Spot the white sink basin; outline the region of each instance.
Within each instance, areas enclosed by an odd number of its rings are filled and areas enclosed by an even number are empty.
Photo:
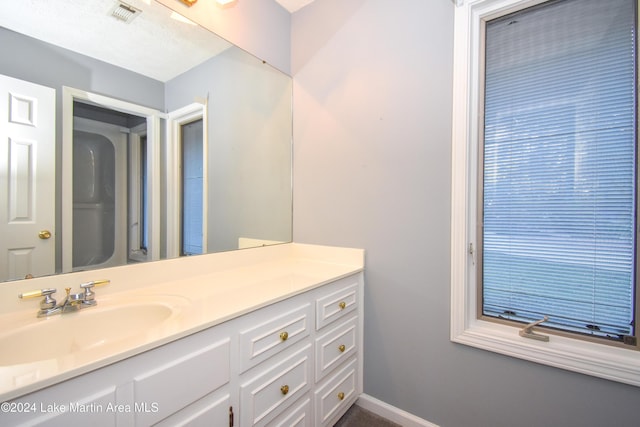
[[[29,363],[50,359],[55,359],[119,342],[147,334],[163,324],[174,314],[174,310],[170,305],[159,303],[148,303],[143,302],[132,304],[86,308],[73,313],[55,315],[47,318],[37,319],[32,323],[8,332],[0,334],[0,366],[5,366]]]

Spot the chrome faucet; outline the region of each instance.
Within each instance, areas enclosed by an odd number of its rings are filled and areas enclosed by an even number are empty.
[[[108,284],[111,280],[98,280],[84,283],[79,286],[84,291],[77,293],[71,293],[71,287],[65,288],[66,296],[59,305],[52,296],[57,290],[53,288],[48,288],[19,294],[18,297],[22,299],[41,297],[45,297],[40,303],[40,309],[37,314],[37,317],[47,317],[52,315],[68,313],[77,311],[81,309],[95,306],[97,302],[95,299],[95,292],[93,292],[93,287]]]

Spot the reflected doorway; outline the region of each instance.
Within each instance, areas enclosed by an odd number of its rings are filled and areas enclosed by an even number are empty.
[[[129,263],[159,259],[159,212],[153,213],[154,204],[159,205],[158,146],[160,112],[140,106],[95,94],[65,87],[63,91],[62,205],[62,272],[110,267]]]

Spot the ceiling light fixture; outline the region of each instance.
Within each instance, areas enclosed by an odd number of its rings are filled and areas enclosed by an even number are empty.
[[[198,0],[179,0],[183,3],[190,7],[194,5]]]
[[[216,0],[219,4],[224,5],[234,2],[236,0]]]

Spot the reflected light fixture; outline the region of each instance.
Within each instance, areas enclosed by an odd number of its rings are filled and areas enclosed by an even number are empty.
[[[197,24],[189,19],[178,13],[174,12],[172,12],[170,16],[170,18],[174,19],[181,22],[191,25],[196,26]]]
[[[198,0],[180,0],[181,2],[190,7],[194,5]],[[235,2],[237,0],[216,0],[217,3],[221,5],[227,5],[227,4]]]

